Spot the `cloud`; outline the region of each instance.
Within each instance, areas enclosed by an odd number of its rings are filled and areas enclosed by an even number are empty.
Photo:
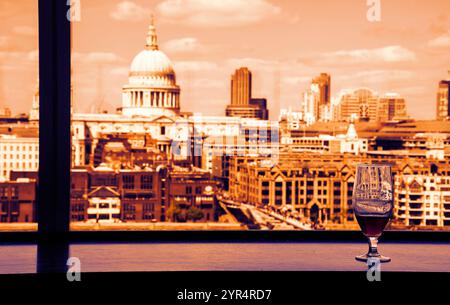
[[[244,57],[246,58],[232,58],[226,61],[227,65],[232,69],[237,69],[240,67],[247,67],[251,70],[275,71],[277,69],[281,69],[281,64],[279,61],[262,59],[260,58]]]
[[[34,28],[30,26],[21,25],[23,26],[16,26],[13,28],[13,32],[20,35],[29,36],[33,36],[37,34],[38,30],[37,28]]]
[[[202,48],[197,39],[192,37],[184,37],[186,38],[173,39],[168,41],[163,44],[163,49],[168,52],[175,53],[192,52],[199,51],[200,48]]]
[[[76,52],[72,53],[72,59],[75,61],[86,63],[98,64],[115,63],[122,62],[123,60],[122,58],[114,53],[108,52],[97,52],[83,53]]]
[[[131,21],[135,22],[150,18],[150,10],[140,6],[134,2],[130,1],[122,1],[116,5],[115,9],[110,13],[111,18],[118,21]]]
[[[13,61],[17,60],[24,63],[24,59],[29,62],[34,62],[38,60],[38,50],[33,50],[31,51],[6,51],[4,52],[0,51],[0,59],[8,61]]]
[[[10,40],[8,36],[0,36],[0,47],[4,47],[8,45],[6,44],[8,44]]]
[[[282,78],[282,83],[286,85],[297,85],[305,83],[308,83],[312,81],[312,77],[310,76],[287,76]]]
[[[336,76],[337,80],[345,81],[352,80],[360,80],[362,79],[368,82],[379,83],[383,83],[389,81],[396,81],[409,80],[417,75],[413,72],[408,70],[372,70],[370,71],[364,71],[346,75],[342,75]]]
[[[262,20],[276,15],[280,13],[281,9],[265,0],[247,0],[245,1],[239,0],[166,0],[157,5],[157,9],[160,15],[170,21],[192,26],[210,26],[219,27],[242,26],[256,23]]]
[[[216,63],[205,61],[179,61],[174,63],[175,69],[176,71],[187,72],[187,71],[192,72],[206,71],[210,71],[218,69],[218,65]]]
[[[450,31],[448,31],[448,32],[433,39],[428,42],[428,46],[434,48],[450,48]]]
[[[322,56],[325,61],[329,63],[335,63],[346,64],[353,63],[357,64],[362,63],[390,62],[395,62],[414,61],[416,57],[415,53],[403,47],[399,46],[386,46],[386,47],[371,49],[365,49],[343,50],[333,52],[325,53]]]
[[[37,49],[29,52],[28,51],[27,58],[28,60],[33,61],[38,61],[39,59],[39,52]]]
[[[111,75],[118,76],[127,76],[129,73],[130,68],[127,66],[123,66],[119,67],[113,68],[108,71]]]
[[[200,79],[196,79],[193,84],[193,86],[201,88],[222,88],[227,84],[222,80],[217,80],[211,79],[204,78]]]

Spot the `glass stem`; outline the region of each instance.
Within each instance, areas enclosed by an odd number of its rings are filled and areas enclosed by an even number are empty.
[[[369,249],[368,256],[372,257],[376,257],[381,255],[378,252],[378,238],[376,237],[370,237],[368,238],[369,242]]]

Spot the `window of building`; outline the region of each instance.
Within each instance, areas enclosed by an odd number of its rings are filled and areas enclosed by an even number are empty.
[[[153,188],[153,176],[151,175],[142,175],[141,178],[141,188],[149,190]]]
[[[123,184],[123,188],[126,189],[134,189],[135,187],[135,176],[133,175],[123,175],[122,180]]]
[[[185,189],[185,193],[189,195],[192,194],[192,187],[190,186],[186,186]]]
[[[202,187],[201,186],[197,186],[196,189],[195,193],[196,191],[196,194],[202,194]]]

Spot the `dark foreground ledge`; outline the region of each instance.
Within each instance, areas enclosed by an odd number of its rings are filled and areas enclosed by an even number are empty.
[[[316,242],[314,241],[332,242],[336,241],[343,242],[349,242],[364,241],[365,239],[360,231],[295,231],[290,231],[72,231],[68,233],[60,234],[45,234],[37,232],[0,232],[0,243],[37,243],[41,241],[48,242],[54,241],[61,242],[77,243],[90,242],[137,242],[142,241],[153,242],[240,242]],[[380,239],[383,242],[430,242],[434,243],[441,242],[450,243],[450,231],[385,231]]]
[[[83,302],[89,297],[89,304],[98,299],[103,305],[107,300],[117,301],[117,297],[126,297],[129,304],[136,300],[146,304],[304,304],[308,299],[324,302],[329,300],[335,303],[339,300],[344,300],[347,305],[352,299],[365,302],[369,300],[382,300],[387,297],[392,301],[397,295],[403,301],[409,298],[416,298],[421,294],[426,295],[428,302],[435,294],[430,294],[426,288],[428,284],[434,288],[438,282],[447,283],[450,278],[449,274],[439,273],[414,273],[382,272],[380,282],[368,282],[365,272],[153,272],[147,273],[135,272],[125,273],[82,273],[80,282],[68,282],[65,274],[48,274],[0,275],[0,291],[28,293],[32,292],[33,297],[44,295],[44,299],[58,299],[63,302],[77,299]],[[259,290],[264,292],[264,298],[258,300],[240,299],[231,298],[229,291]],[[204,300],[186,300],[180,299],[180,294],[185,296],[188,291],[200,291],[209,292],[211,296],[208,302]],[[420,285],[421,289],[406,293],[398,286],[401,284],[416,286]],[[355,294],[361,294],[365,299],[357,298]]]

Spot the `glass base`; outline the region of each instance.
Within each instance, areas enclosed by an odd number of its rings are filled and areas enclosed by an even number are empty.
[[[377,254],[379,255],[374,255],[365,254],[357,256],[354,258],[358,261],[366,262],[369,260],[367,259],[379,260],[380,263],[386,263],[391,261],[391,258],[384,256]]]

